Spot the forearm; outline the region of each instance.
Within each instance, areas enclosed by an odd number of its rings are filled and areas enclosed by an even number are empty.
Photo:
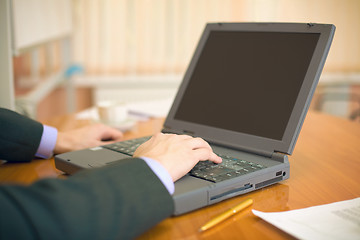
[[[52,239],[60,238],[65,239],[131,239],[145,231],[160,221],[173,213],[173,202],[169,193],[143,160],[137,159],[127,159],[107,167],[82,172],[66,180],[50,179],[40,181],[29,187],[2,187],[0,191],[1,202],[5,204],[0,205],[0,224],[1,234],[6,234],[0,239],[15,237],[11,234],[23,234],[11,227],[15,225],[17,229],[23,229],[24,236],[18,236],[27,239],[35,238]]]

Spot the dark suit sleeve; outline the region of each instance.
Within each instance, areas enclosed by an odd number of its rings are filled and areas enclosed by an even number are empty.
[[[93,170],[84,170],[66,180],[54,179],[41,180],[28,187],[24,186],[0,186],[0,239],[132,239],[172,214],[174,210],[174,204],[171,196],[161,182],[142,159],[126,159],[117,163]]]
[[[0,108],[0,159],[4,160],[13,161],[31,161],[34,157],[37,150],[39,146],[43,131],[43,126],[42,124],[24,116],[12,111],[6,109]]]

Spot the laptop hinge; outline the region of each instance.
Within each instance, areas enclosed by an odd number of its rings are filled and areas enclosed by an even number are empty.
[[[164,125],[161,131],[163,133],[175,133],[180,134],[178,132],[174,132],[171,128]]]
[[[288,156],[285,154],[281,152],[273,152],[271,156],[271,160],[272,159],[279,162],[284,162],[288,160]]]
[[[281,162],[285,162],[287,159],[287,155],[281,152],[275,152],[277,151],[272,152],[255,149],[247,148],[243,148],[239,146],[235,146],[230,144],[227,144],[226,147],[231,147],[238,150],[255,154],[266,157],[268,157],[276,161]],[[184,130],[180,132],[176,131],[166,126],[164,126],[162,130],[163,133],[169,133],[182,134],[186,134],[192,136],[196,135],[193,133],[195,132]],[[209,143],[215,144],[221,146],[225,146],[224,144],[216,142],[217,141],[208,140]]]
[[[194,137],[195,136],[195,132],[186,130],[182,130],[182,131],[172,129],[168,127],[164,126],[162,130],[160,131],[163,133],[169,133],[180,134],[184,134],[189,135]]]

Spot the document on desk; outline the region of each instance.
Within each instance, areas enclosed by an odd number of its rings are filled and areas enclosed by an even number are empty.
[[[322,239],[327,240],[336,239],[347,240],[360,239],[360,198],[355,198],[355,199],[328,204],[301,209],[282,212],[273,212],[269,213],[252,210],[255,215],[270,223],[280,229],[300,239],[315,239],[320,240]]]

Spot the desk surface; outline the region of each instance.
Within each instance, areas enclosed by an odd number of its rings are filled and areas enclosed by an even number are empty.
[[[360,124],[346,120],[314,112],[309,112],[304,124],[293,154],[290,158],[290,178],[284,182],[250,193],[230,199],[214,205],[180,216],[166,219],[146,233],[139,237],[139,239],[279,239],[291,239],[292,237],[253,215],[249,208],[225,221],[212,229],[202,233],[197,232],[200,226],[216,215],[244,200],[251,197],[254,201],[253,208],[262,211],[282,211],[302,208],[360,197]],[[49,160],[35,160],[29,163],[17,163],[11,164],[7,163],[0,165],[0,183],[6,183],[15,182],[27,184],[44,177],[62,177],[62,173],[54,168],[54,159]],[[154,119],[148,122],[139,123],[133,130],[125,134],[126,139],[148,135],[160,130],[163,119]],[[62,130],[69,129],[87,124],[89,122],[76,120],[71,116],[65,116],[46,123],[55,126]]]

